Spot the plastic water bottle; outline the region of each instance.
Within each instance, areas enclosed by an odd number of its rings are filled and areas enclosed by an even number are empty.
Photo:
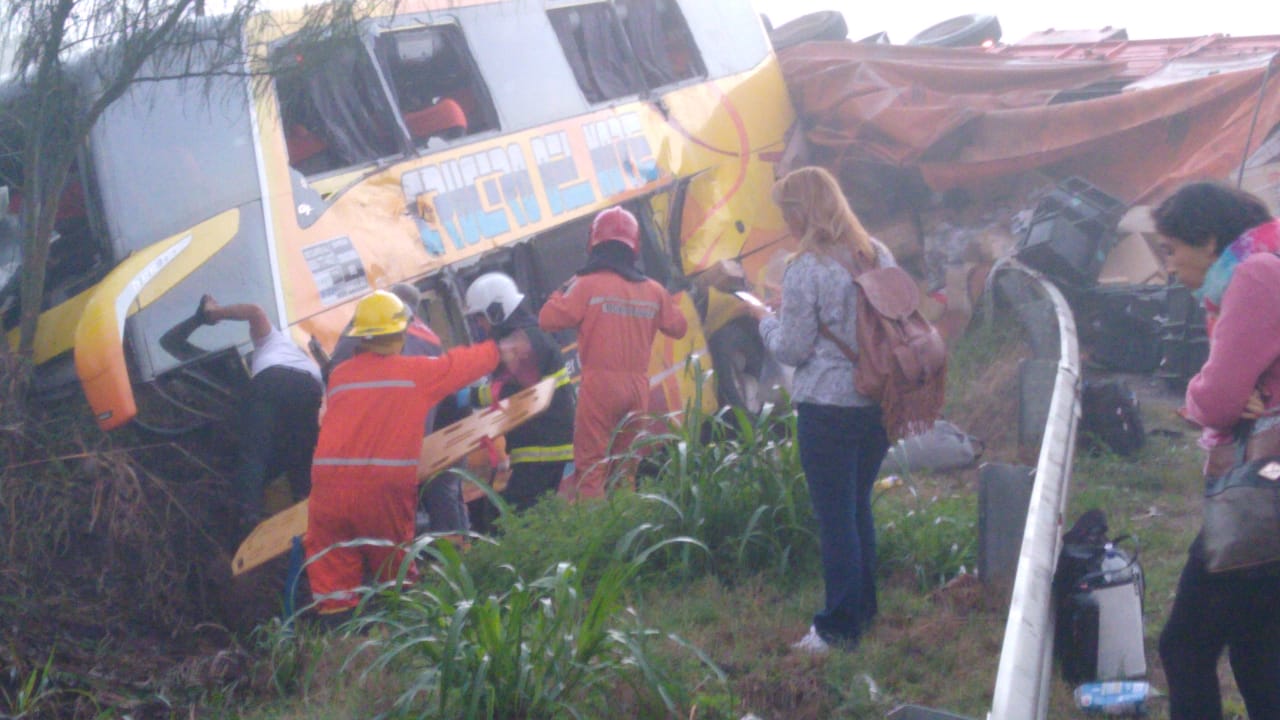
[[[1109,585],[1114,582],[1127,579],[1123,573],[1128,567],[1130,563],[1127,557],[1115,548],[1112,543],[1107,543],[1104,547],[1104,556],[1101,563],[1101,568],[1104,574],[1104,582]]]
[[[1073,693],[1077,707],[1088,713],[1112,716],[1139,716],[1145,713],[1145,702],[1150,691],[1150,684],[1145,681],[1109,681],[1088,683],[1078,686]]]

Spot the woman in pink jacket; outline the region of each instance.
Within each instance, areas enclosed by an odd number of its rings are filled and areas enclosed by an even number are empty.
[[[1209,450],[1206,473],[1212,476],[1223,473],[1234,461],[1233,435],[1240,420],[1255,420],[1248,444],[1249,457],[1280,452],[1280,256],[1280,225],[1260,199],[1246,192],[1220,183],[1196,182],[1181,187],[1152,213],[1169,268],[1204,304],[1210,340],[1208,360],[1186,389],[1187,416],[1203,426],[1201,444]],[[1217,666],[1224,647],[1251,719],[1280,718],[1280,564],[1220,573],[1207,572],[1200,536],[1191,546],[1168,621],[1160,637],[1160,652],[1169,688],[1171,720],[1221,720],[1222,712]]]

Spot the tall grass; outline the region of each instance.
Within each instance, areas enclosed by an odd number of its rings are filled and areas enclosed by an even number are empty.
[[[797,557],[808,557],[817,551],[816,529],[795,441],[795,415],[789,410],[768,404],[754,417],[738,408],[725,409],[709,417],[690,407],[683,423],[668,421],[667,432],[649,437],[640,445],[653,445],[654,477],[641,488],[641,498],[662,508],[664,524],[674,532],[697,539],[707,553],[686,552],[674,559],[672,570],[686,578],[707,574],[729,579],[764,571],[786,576],[793,568]]]
[[[444,541],[418,547],[431,569],[429,579],[403,592],[384,590],[353,623],[354,630],[369,637],[351,654],[348,664],[372,657],[362,675],[392,671],[404,680],[404,689],[394,701],[390,717],[467,718],[605,717],[616,712],[619,686],[626,687],[631,705],[647,717],[684,715],[693,704],[695,682],[668,672],[650,650],[657,641],[682,642],[645,626],[625,602],[627,588],[647,558],[675,539],[642,548],[630,546],[638,534],[625,538],[618,553],[632,559],[610,563],[590,585],[572,562],[559,562],[531,582],[511,571],[505,590],[497,592],[478,586],[455,547]],[[723,681],[723,673],[704,657],[706,674]]]
[[[505,514],[496,522],[501,531],[496,543],[478,545],[470,552],[477,574],[490,574],[492,568],[509,567],[525,575],[539,571],[561,560],[570,559],[589,580],[614,559],[614,548],[630,535],[652,544],[679,537],[691,541],[667,544],[653,554],[637,577],[638,583],[660,575],[666,581],[686,580],[709,574],[728,580],[766,571],[782,577],[793,571],[797,558],[817,557],[817,541],[813,516],[795,442],[795,416],[788,406],[767,405],[756,416],[729,407],[711,415],[702,411],[696,396],[682,415],[657,418],[650,425],[658,429],[641,434],[626,457],[619,457],[618,467],[642,465],[637,493],[616,489],[603,501],[573,505],[549,497],[521,515]]]
[[[876,511],[879,518],[878,543],[879,574],[883,576],[905,575],[913,578],[919,591],[928,591],[943,585],[960,574],[976,570],[977,546],[977,503],[972,494],[957,496],[933,495],[923,498],[912,482],[903,487],[883,493],[876,500]]]
[[[816,524],[795,441],[796,415],[789,405],[767,405],[755,416],[737,408],[725,408],[713,414],[701,412],[696,397],[680,418],[664,417],[659,431],[642,434],[632,450],[632,462],[642,459],[647,470],[636,493],[614,492],[605,502],[571,506],[552,498],[521,515],[507,515],[498,520],[502,533],[498,542],[472,550],[472,564],[478,574],[490,573],[487,568],[512,568],[525,575],[569,558],[591,579],[613,558],[612,548],[631,533],[655,543],[668,538],[688,538],[656,552],[636,581],[660,575],[664,582],[683,582],[709,575],[730,583],[762,572],[780,580],[813,571],[818,555]],[[976,563],[976,503],[968,496],[919,498],[909,481],[907,487],[881,493],[876,502],[883,575],[909,570],[925,588],[941,584]]]

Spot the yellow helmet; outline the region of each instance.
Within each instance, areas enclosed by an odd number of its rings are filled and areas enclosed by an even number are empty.
[[[409,323],[411,315],[409,310],[402,300],[394,294],[383,290],[378,290],[361,300],[356,306],[350,335],[354,337],[367,338],[396,334],[405,331]]]

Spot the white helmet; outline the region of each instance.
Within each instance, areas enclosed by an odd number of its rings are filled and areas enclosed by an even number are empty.
[[[490,272],[477,277],[467,289],[465,299],[467,314],[483,314],[491,323],[496,324],[503,322],[513,313],[526,296],[520,293],[514,280],[506,274],[498,272]]]

